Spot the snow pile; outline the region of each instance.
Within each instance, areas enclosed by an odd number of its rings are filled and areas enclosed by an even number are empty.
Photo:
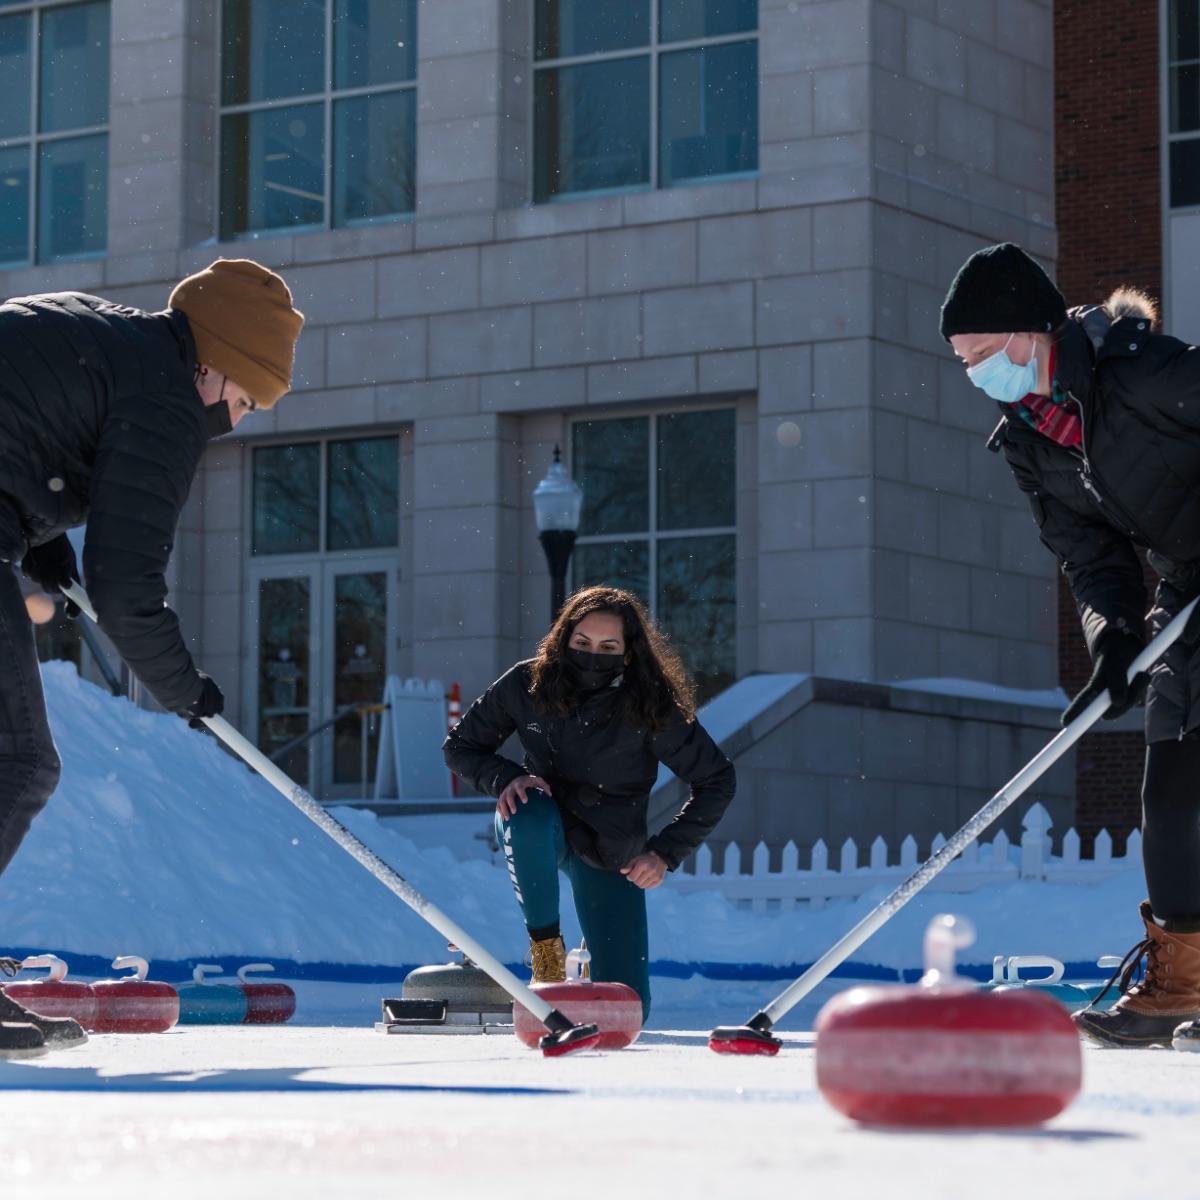
[[[158,961],[274,959],[301,964],[352,964],[398,968],[447,958],[442,940],[258,777],[175,717],[147,713],[80,680],[71,665],[56,663],[43,667],[50,715],[64,765],[61,785],[0,884],[0,949],[53,949],[78,957],[137,953]],[[963,896],[921,895],[854,956],[856,964],[910,971],[918,965],[922,934],[929,917],[949,907],[977,924],[980,939],[966,961],[990,965],[992,955],[1044,953],[1078,965],[1124,950],[1137,939],[1136,907],[1144,888],[1139,870],[1133,869],[1092,887],[1016,883]],[[790,976],[797,964],[811,962],[881,899],[885,890],[819,910],[760,916],[738,909],[718,893],[678,894],[667,885],[650,896],[652,954],[659,972],[686,975],[696,968],[711,976]],[[369,814],[339,808],[336,815],[409,881],[511,964],[525,949],[523,929],[504,867],[445,847],[418,846]],[[564,934],[579,936],[569,903],[564,903]]]

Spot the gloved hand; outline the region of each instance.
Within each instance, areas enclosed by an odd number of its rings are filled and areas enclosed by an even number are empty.
[[[1145,672],[1139,673],[1131,684],[1127,679],[1127,673],[1134,660],[1144,647],[1142,640],[1134,635],[1118,629],[1112,629],[1105,632],[1098,643],[1093,661],[1093,672],[1087,684],[1062,714],[1061,723],[1064,728],[1083,712],[1105,689],[1112,702],[1102,719],[1111,720],[1122,715],[1140,701],[1145,692],[1149,677]]]
[[[198,677],[201,682],[201,689],[199,695],[183,709],[177,711],[177,715],[188,720],[189,726],[195,729],[205,729],[201,718],[207,718],[222,714],[224,707],[224,695],[213,680],[202,672],[198,672]]]
[[[75,551],[66,534],[62,534],[42,545],[30,548],[21,563],[21,571],[45,592],[56,599],[61,593],[62,586],[79,582],[79,572]],[[73,619],[79,615],[80,610],[73,602],[67,601],[66,614]]]

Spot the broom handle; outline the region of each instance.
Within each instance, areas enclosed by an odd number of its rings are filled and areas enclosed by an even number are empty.
[[[1100,719],[1111,703],[1107,689],[1091,703],[1070,725],[1063,729],[937,852],[902,883],[861,921],[820,957],[761,1012],[774,1024],[824,980],[915,896],[1058,760]],[[1200,597],[1190,602],[1139,654],[1127,672],[1130,683],[1139,674],[1149,670],[1180,637]]]

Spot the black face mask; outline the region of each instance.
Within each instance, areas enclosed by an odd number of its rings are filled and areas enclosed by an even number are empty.
[[[625,666],[624,656],[620,654],[597,654],[568,647],[566,654],[566,664],[569,676],[583,690],[594,690],[610,686],[615,680],[623,674]]]
[[[205,407],[205,415],[207,438],[211,440],[222,436],[232,431],[233,427],[228,401],[220,400],[216,403]]]

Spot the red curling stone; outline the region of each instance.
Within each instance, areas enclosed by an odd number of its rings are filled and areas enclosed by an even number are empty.
[[[532,990],[576,1025],[595,1024],[601,1033],[595,1049],[610,1050],[625,1048],[634,1043],[642,1030],[643,1016],[641,997],[630,986],[615,982],[599,982],[577,977],[587,970],[590,956],[586,949],[572,951],[567,958],[567,982],[532,984]],[[540,1040],[546,1033],[546,1027],[518,1001],[513,1001],[514,1034],[528,1048],[538,1048]]]
[[[253,972],[272,972],[275,968],[269,963],[251,963],[243,966],[237,971],[238,986],[246,996],[247,1009],[244,1024],[284,1024],[294,1015],[296,1008],[296,998],[294,990],[286,984],[276,981],[254,980],[247,977]]]
[[[985,1128],[1027,1126],[1045,1122],[1062,1112],[1079,1093],[1083,1076],[1080,1037],[1064,1008],[1054,1000],[1026,989],[1001,992],[981,990],[953,975],[952,949],[940,968],[932,966],[918,986],[855,987],[831,1000],[817,1017],[816,1065],[818,1090],[836,1110],[863,1124],[898,1127]],[[930,939],[935,933],[936,920],[927,937],[927,964]]]
[[[22,969],[48,968],[50,974],[44,978],[7,984],[2,990],[7,997],[40,1016],[48,1018],[71,1018],[88,1031],[94,1030],[97,1013],[97,999],[92,985],[66,979],[67,963],[53,955],[37,955],[22,961]]]
[[[179,998],[175,988],[167,983],[147,980],[148,966],[146,960],[134,955],[115,958],[112,965],[114,970],[134,968],[134,976],[97,982],[93,986],[97,1000],[97,1015],[94,1031],[98,1033],[161,1033],[173,1028],[179,1019]]]

